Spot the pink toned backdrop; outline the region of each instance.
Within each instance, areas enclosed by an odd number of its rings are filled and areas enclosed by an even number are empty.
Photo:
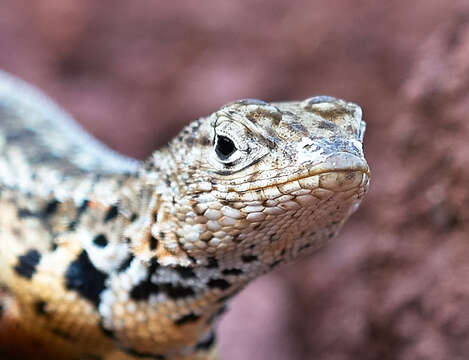
[[[93,134],[116,149],[142,159],[164,143],[186,123],[234,99],[252,97],[267,100],[299,99],[319,94],[329,94],[355,101],[363,105],[368,126],[365,149],[374,175],[369,197],[338,239],[314,257],[283,268],[254,282],[232,302],[231,310],[220,326],[219,339],[224,360],[253,359],[316,359],[335,360],[358,359],[399,359],[412,360],[467,359],[469,352],[469,240],[469,166],[469,90],[469,9],[465,1],[425,0],[406,1],[337,0],[299,1],[255,0],[248,2],[193,1],[55,0],[0,0],[0,67],[38,85],[74,115]]]

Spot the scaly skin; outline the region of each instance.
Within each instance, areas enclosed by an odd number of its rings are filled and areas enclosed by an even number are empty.
[[[229,298],[239,291],[251,280],[280,264],[317,250],[336,234],[348,217],[358,206],[368,187],[369,171],[362,150],[364,124],[358,105],[329,97],[316,97],[299,102],[267,103],[256,100],[242,100],[226,105],[208,117],[192,122],[166,147],[157,151],[143,164],[118,155],[87,135],[48,99],[27,85],[5,74],[0,74],[0,350],[18,357],[80,359],[216,359],[214,325]]]

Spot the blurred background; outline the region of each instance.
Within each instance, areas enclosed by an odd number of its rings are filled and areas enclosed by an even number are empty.
[[[468,1],[425,0],[403,1],[343,0],[309,0],[195,1],[173,2],[157,0],[128,1],[124,0],[0,0],[0,67],[43,89],[94,135],[117,150],[142,159],[169,140],[183,125],[234,99],[250,97],[273,101],[299,99],[324,93],[361,103],[368,126],[365,149],[373,174],[370,195],[336,240],[315,256],[284,267],[254,282],[232,302],[231,309],[221,324],[218,338],[224,360],[253,359],[292,360],[403,359],[407,360],[468,359],[469,349],[469,5]]]

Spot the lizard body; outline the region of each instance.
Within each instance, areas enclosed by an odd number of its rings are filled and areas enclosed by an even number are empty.
[[[251,280],[282,263],[317,250],[333,237],[360,202],[368,188],[369,170],[363,155],[362,144],[364,129],[360,106],[330,97],[314,97],[300,102],[268,103],[257,100],[241,100],[224,106],[209,116],[192,122],[173,140],[142,163],[117,154],[89,136],[47,98],[28,85],[4,73],[0,74],[0,348],[13,354],[23,349],[36,358],[51,356],[70,359],[150,359],[183,360],[216,358],[214,324],[224,309],[225,303]]]

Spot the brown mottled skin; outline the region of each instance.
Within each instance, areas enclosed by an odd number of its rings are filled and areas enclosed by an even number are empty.
[[[141,163],[115,153],[86,134],[63,112],[44,96],[21,81],[0,72],[0,353],[18,357],[80,359],[216,359],[214,327],[228,300],[251,280],[282,263],[317,250],[335,235],[366,193],[369,181],[369,169],[363,155],[362,144],[365,125],[358,105],[329,97],[315,97],[300,102],[268,103],[257,100],[241,100],[224,106],[209,116],[192,122],[165,148],[157,151],[146,161]]]

